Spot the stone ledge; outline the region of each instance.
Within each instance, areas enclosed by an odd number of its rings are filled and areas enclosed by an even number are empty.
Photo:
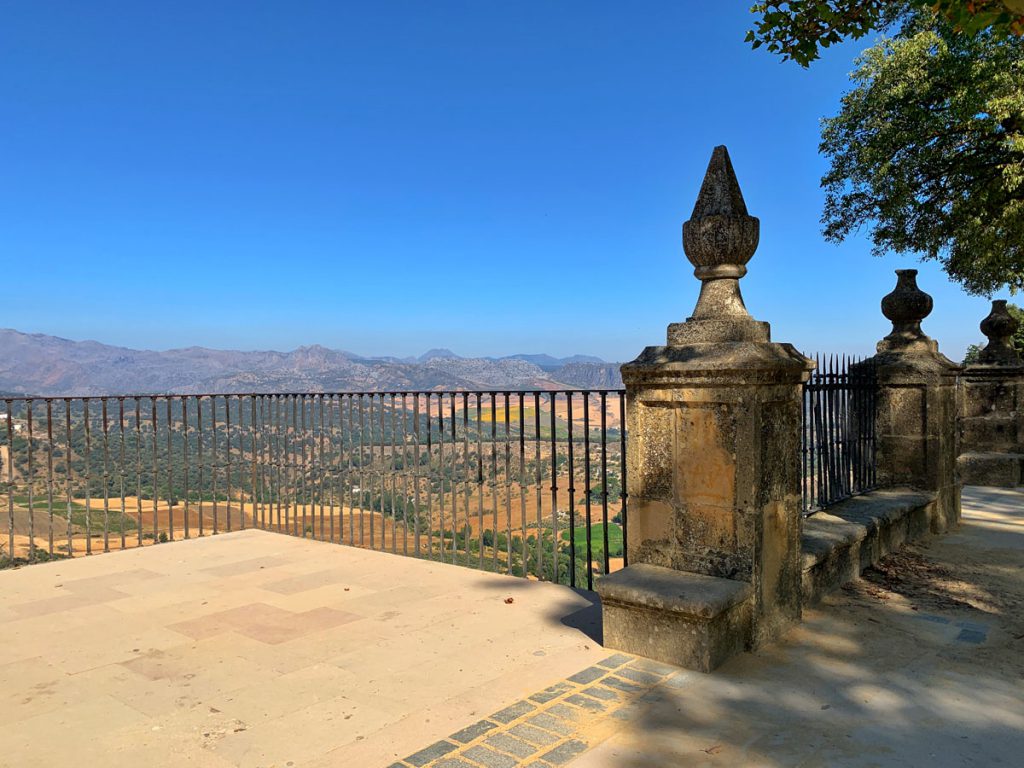
[[[604,617],[604,643],[608,647],[691,669],[708,672],[750,644],[753,592],[749,583],[685,572],[648,564],[636,564],[599,579],[594,586],[601,598]]]
[[[957,462],[959,475],[965,485],[981,485],[1011,488],[1024,484],[1024,453],[971,452],[959,455]]]
[[[646,605],[649,609],[675,612],[696,618],[711,618],[748,599],[752,593],[751,586],[745,582],[681,571],[649,564],[635,564],[600,579],[598,591],[604,601]]]
[[[803,603],[807,605],[816,603],[826,594],[859,577],[862,571],[907,542],[927,535],[935,508],[936,494],[906,488],[896,488],[871,492],[839,503],[825,511],[814,514],[804,521],[802,540],[802,581]]]

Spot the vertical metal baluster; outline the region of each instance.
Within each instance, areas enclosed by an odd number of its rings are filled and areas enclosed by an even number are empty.
[[[620,514],[623,546],[623,566],[628,566],[628,535],[627,500],[628,496],[627,487],[626,423],[626,400],[625,393],[620,391],[619,396],[620,426],[620,460],[621,488],[620,492],[621,508]]]
[[[271,466],[272,488],[271,501],[276,522],[275,529],[279,533],[283,532],[281,514],[281,478],[280,455],[280,395],[269,395],[269,405],[272,428],[271,437]]]
[[[823,380],[823,374],[820,361],[820,355],[816,355],[818,375],[816,377],[819,387],[815,389],[813,407],[813,432],[815,443],[815,449],[817,465],[817,471],[815,477],[815,483],[813,504],[815,509],[820,508],[823,495],[824,481],[824,471],[823,467],[825,458],[823,450],[823,433],[821,413],[822,405],[822,394],[821,387]]]
[[[589,404],[589,392],[585,391],[582,393],[583,401],[584,427],[584,477],[585,511],[586,519],[585,521],[587,570],[587,590],[593,590],[592,523],[591,474],[590,437]]]
[[[135,396],[134,400],[135,410],[135,436],[136,458],[136,513],[137,539],[136,546],[141,548],[143,539],[142,510],[142,431],[141,398]]]
[[[421,556],[420,538],[421,534],[420,505],[420,417],[419,413],[420,401],[419,391],[412,394],[413,442],[412,452],[413,456],[413,468],[412,472],[413,496],[414,556],[418,558]]]
[[[52,399],[46,398],[47,424],[47,443],[48,447],[47,458],[47,498],[48,520],[48,553],[51,557],[54,553],[54,529],[53,486],[54,482],[53,469],[53,433],[52,422],[53,418],[52,407]],[[8,492],[13,494],[13,487]]]
[[[842,492],[845,497],[852,494],[851,469],[850,459],[851,453],[850,449],[849,408],[849,384],[848,380],[846,358],[845,354],[840,357],[839,369],[840,395],[840,431],[842,443],[842,451],[841,458],[843,478]]]
[[[86,457],[85,462],[85,518],[86,540],[86,554],[91,556],[92,552],[91,540],[92,536],[91,503],[91,466],[92,462],[91,449],[91,427],[89,413],[90,398],[83,398],[83,411]]]
[[[566,391],[568,432],[567,442],[568,456],[568,499],[569,525],[570,569],[569,574],[571,587],[576,587],[576,550],[575,543],[576,527],[575,504],[574,424],[573,413],[573,395],[571,391]]]
[[[345,475],[345,483],[348,493],[349,500],[348,511],[349,533],[349,545],[356,545],[355,532],[355,515],[356,503],[355,492],[351,477],[356,474],[355,470],[354,457],[356,443],[355,420],[355,405],[353,401],[354,395],[348,394],[348,401],[349,443],[348,470]]]
[[[217,395],[212,395],[210,399],[211,403],[211,472],[212,512],[213,534],[217,535],[219,530],[218,476],[220,467],[218,443],[217,418]]]
[[[256,509],[256,477],[257,467],[256,444],[256,426],[255,422],[256,402],[255,393],[248,396],[249,401],[250,467],[250,503],[252,527],[261,528]],[[239,445],[240,458],[244,459],[243,439],[241,432],[244,419],[242,414],[243,398],[239,397],[239,426],[240,430]],[[244,513],[244,499],[243,502],[241,520],[241,530],[246,529],[246,517]]]
[[[498,573],[498,468],[497,445],[497,393],[493,391],[489,393],[491,402],[491,438],[490,443],[491,465],[492,518],[492,571]]]
[[[12,561],[14,558],[14,425],[11,413],[13,406],[13,400],[8,399],[4,401],[7,407],[7,416],[6,420],[7,428],[7,555]],[[71,540],[71,503],[68,503],[68,516],[69,544]],[[67,443],[71,446],[71,437]]]
[[[365,548],[365,513],[364,502],[366,498],[365,450],[366,442],[366,418],[367,402],[365,394],[359,393],[359,439],[358,494],[360,546]],[[372,518],[371,514],[371,549],[373,541]],[[372,424],[372,401],[370,401],[371,413],[368,415]]]
[[[109,433],[108,397],[101,397],[101,433],[102,455],[102,480],[103,502],[103,552],[109,552]]]
[[[280,421],[279,426],[280,434],[279,453],[280,479],[279,494],[283,527],[283,531],[289,534],[293,532],[293,523],[291,519],[290,482],[289,447],[288,415],[289,411],[289,397],[286,393],[279,396],[279,415]]]
[[[8,557],[13,561],[15,549],[14,540],[15,523],[14,504],[15,491],[13,469],[14,461],[13,422],[12,411],[14,402],[10,399],[6,399],[6,423],[8,456],[7,465],[8,526]],[[69,532],[69,555],[71,551],[70,544],[70,526],[71,514],[69,501],[68,510]],[[69,465],[68,477],[70,477],[70,458],[67,453]],[[70,445],[70,438],[67,444]]]
[[[427,465],[425,474],[426,502],[428,519],[427,532],[427,559],[433,559],[434,553],[433,537],[434,533],[433,500],[433,446],[432,423],[432,396],[430,392],[425,392],[425,400],[426,422],[425,427],[426,431]]]
[[[32,408],[33,400],[30,398],[26,400],[27,473],[28,524],[28,536],[29,562],[34,563],[36,558],[35,551],[35,535],[34,512],[35,505],[34,492],[34,463],[33,459],[34,449],[33,419]],[[13,560],[15,553],[12,547],[9,556]],[[13,464],[14,458],[13,453],[9,455],[9,459]]]
[[[71,402],[71,398],[65,398],[65,458],[66,480],[65,486],[66,496],[67,544],[69,558],[74,556],[73,537],[73,467],[71,453],[72,453]]]
[[[477,443],[477,485],[479,493],[478,504],[478,531],[479,569],[484,570],[484,483],[482,434],[483,430],[482,413],[482,393],[476,392],[476,421]]]
[[[172,441],[173,426],[172,411],[172,397],[166,396],[166,424],[167,438],[166,443],[167,473],[168,488],[167,486],[168,502],[168,528],[167,537],[168,541],[173,541],[174,536],[173,515],[173,499],[174,501],[172,457],[173,456]]]
[[[197,460],[198,483],[197,490],[198,499],[197,503],[198,513],[198,536],[203,537],[205,528],[204,523],[204,508],[203,504],[205,487],[204,480],[203,428],[202,423],[203,397],[199,394],[196,398],[196,414]]]
[[[543,564],[543,515],[542,511],[543,497],[542,483],[543,479],[543,470],[541,452],[542,439],[541,428],[541,400],[539,392],[534,392],[534,460],[536,519],[537,529],[535,545],[536,554],[535,575],[542,580],[544,575]]]
[[[380,526],[381,530],[380,551],[386,551],[386,516],[384,512],[385,502],[385,403],[385,393],[379,393],[379,403],[377,411],[377,425],[378,429],[375,446],[379,448],[377,460],[374,464],[380,501]],[[372,526],[376,514],[371,519]]]
[[[325,433],[324,395],[320,393],[314,397],[314,405],[319,402],[318,416],[319,436],[317,468],[317,473],[319,504],[319,515],[320,541],[325,540],[325,489],[324,485],[325,477],[324,461]]]
[[[301,502],[301,512],[302,537],[306,537],[308,525],[307,518],[308,498],[306,482],[307,467],[306,452],[307,436],[306,413],[306,396],[296,395],[296,400],[300,402],[301,421],[298,434],[299,438],[300,455],[298,461],[298,471],[297,494]]]
[[[601,390],[600,397],[601,418],[600,423],[600,451],[601,501],[603,533],[604,555],[602,566],[602,573],[606,574],[610,573],[610,550],[609,531],[608,502],[607,447],[607,392]]]
[[[118,397],[119,417],[119,482],[120,508],[120,527],[121,550],[126,549],[125,519],[126,515],[125,480],[125,461],[124,406],[124,397]]]
[[[183,469],[184,489],[183,497],[184,501],[184,539],[190,538],[190,464],[189,437],[190,429],[188,420],[187,397],[182,395],[181,399],[182,419],[182,447],[184,467]]]
[[[409,494],[408,481],[409,477],[408,444],[408,420],[407,393],[401,393],[402,404],[401,419],[402,429],[401,433],[402,455],[402,506],[403,528],[403,554],[408,556],[408,539],[409,527],[408,514]]]
[[[233,470],[232,461],[232,452],[231,437],[232,433],[231,422],[231,400],[234,399],[227,395],[225,398],[225,474],[226,494],[227,498],[226,505],[225,521],[227,532],[231,532],[233,528],[232,509],[232,474]],[[244,506],[241,513],[244,520]]]
[[[553,553],[553,576],[551,580],[555,583],[559,583],[560,553],[558,521],[558,508],[557,451],[556,408],[557,392],[552,392],[548,394],[550,409],[550,413],[551,473],[551,505]]]
[[[438,493],[439,503],[439,512],[438,516],[440,535],[440,560],[444,563],[447,544],[445,525],[445,500],[446,494],[444,469],[445,465],[444,442],[445,431],[443,393],[438,393],[437,413],[438,431],[438,458],[436,466],[436,472],[439,477],[439,489]],[[452,532],[454,537],[454,524]]]
[[[287,413],[286,417],[286,430],[285,455],[288,481],[287,485],[286,510],[291,509],[291,534],[297,536],[300,523],[298,501],[298,481],[296,475],[297,463],[296,458],[298,434],[298,399],[295,394],[285,396],[290,399],[291,409],[291,426],[287,426]]]
[[[820,469],[816,450],[817,446],[815,430],[814,411],[817,384],[819,372],[817,368],[812,373],[807,388],[807,418],[806,425],[809,459],[809,472],[807,481],[808,491],[808,500],[807,507],[808,513],[814,509],[816,494],[817,473]]]
[[[510,420],[510,393],[506,390],[503,394],[504,400],[504,472],[505,478],[504,482],[506,515],[506,571],[508,575],[512,575],[512,538],[511,465]]]
[[[808,512],[807,493],[808,462],[807,441],[807,408],[808,388],[806,384],[802,387],[801,394],[800,443],[800,455],[801,459],[800,470],[801,514],[806,516]]]
[[[158,511],[159,495],[158,454],[158,415],[157,402],[156,398],[151,396],[150,399],[151,410],[152,438],[152,505],[153,541],[155,544],[158,540]]]
[[[465,549],[468,541],[465,527],[460,529],[458,523],[458,490],[459,486],[458,477],[458,442],[456,410],[456,392],[450,392],[449,398],[450,440],[451,474],[450,483],[452,491],[451,503],[453,523],[453,563],[457,562],[458,552],[458,535],[463,535],[463,548]],[[465,523],[468,527],[468,518]]]
[[[389,459],[389,465],[386,465],[386,469],[391,479],[391,520],[392,536],[391,547],[393,555],[397,553],[397,530],[398,526],[397,505],[397,477],[395,467],[395,457],[397,452],[396,433],[396,393],[390,393],[390,400],[391,453]]]
[[[328,486],[327,498],[330,512],[329,523],[329,541],[334,543],[335,537],[335,488],[337,475],[334,466],[334,452],[337,442],[334,424],[334,415],[335,395],[328,396],[326,402],[322,394],[321,399],[321,428],[323,441],[323,411],[325,404],[328,408],[327,415],[327,432],[330,436],[327,441],[331,451],[328,456],[329,465],[323,465],[323,447],[321,451],[322,466],[321,471],[322,484],[325,478]],[[321,498],[321,520],[323,515],[324,494]],[[321,525],[321,539],[324,534],[322,523]]]
[[[368,529],[369,545],[370,549],[376,549],[376,527],[375,512],[373,508],[374,464],[374,414],[375,394],[368,393],[364,396],[366,424],[364,428],[365,438],[365,455],[361,451],[361,457],[364,469],[361,477],[360,492],[360,500],[361,518],[368,512]],[[365,510],[368,505],[369,510]]]
[[[470,542],[472,537],[471,510],[472,482],[470,476],[469,425],[469,393],[464,391],[462,395],[462,458],[461,477],[463,489],[463,502],[465,526],[464,546],[465,548],[463,564],[469,567],[471,559]]]
[[[526,523],[527,513],[526,509],[525,458],[525,423],[524,419],[525,403],[525,396],[523,391],[518,392],[518,401],[519,416],[518,420],[519,448],[519,462],[518,481],[520,497],[520,524],[521,539],[520,543],[521,571],[521,576],[526,577],[528,569],[527,540],[527,528]]]

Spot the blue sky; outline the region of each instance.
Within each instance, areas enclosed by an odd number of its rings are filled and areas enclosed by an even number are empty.
[[[834,50],[808,71],[748,48],[749,0],[709,3],[572,0],[353,2],[7,2],[0,3],[0,257],[6,288],[0,327],[156,349],[194,345],[248,349],[288,349],[312,343],[369,354],[411,355],[441,345],[464,355],[588,353],[623,361],[664,340],[665,325],[688,317],[699,289],[680,247],[680,223],[689,216],[713,145],[728,144],[751,213],[761,218],[762,241],[742,287],[751,313],[772,323],[774,338],[808,350],[867,353],[888,329],[877,302],[894,284],[893,269],[918,266],[912,258],[872,258],[866,240],[832,246],[820,236],[818,119],[835,112],[859,43]],[[951,284],[933,264],[924,264],[919,281],[937,305],[924,327],[954,359],[975,339],[989,304]]]

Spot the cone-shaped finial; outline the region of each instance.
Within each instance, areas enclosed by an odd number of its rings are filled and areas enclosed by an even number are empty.
[[[735,216],[748,216],[744,199],[727,149],[723,144],[714,148],[700,191],[691,216],[692,220],[714,215]]]
[[[683,224],[683,244],[685,253],[695,268],[695,276],[702,280],[713,278],[741,278],[746,272],[745,266],[756,250],[759,239],[759,220],[749,215],[726,146],[719,146],[714,149],[690,220]]]
[[[746,273],[746,265],[756,250],[759,239],[759,219],[749,215],[726,146],[719,146],[714,149],[690,219],[683,224],[682,231],[684,252],[694,267],[694,274],[702,283],[700,296],[692,315],[686,323],[671,325],[669,331],[669,345],[729,341],[770,341],[768,324],[753,319],[745,309],[738,282]]]

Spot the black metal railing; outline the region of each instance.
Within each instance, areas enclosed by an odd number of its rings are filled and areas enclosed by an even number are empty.
[[[592,588],[594,575],[624,566],[626,537],[624,394],[621,390],[576,391],[418,392],[110,396],[79,398],[0,398],[6,409],[0,420],[0,476],[8,519],[4,562],[14,564],[119,549],[252,527]]]
[[[876,487],[875,416],[875,370],[871,361],[858,361],[848,357],[831,355],[826,357],[816,356],[817,367],[804,387],[802,410],[801,452],[802,470],[802,505],[805,516],[842,500]]]

